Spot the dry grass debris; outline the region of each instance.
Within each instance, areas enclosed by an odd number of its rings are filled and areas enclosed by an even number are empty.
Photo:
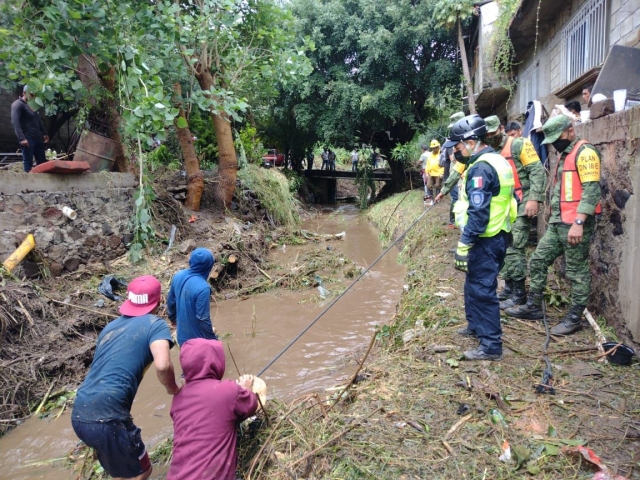
[[[622,367],[597,363],[591,330],[564,339],[554,338],[549,353],[553,366],[556,395],[536,395],[535,390],[543,371],[544,327],[537,323],[503,319],[505,354],[503,362],[463,362],[460,352],[475,346],[474,340],[460,337],[455,331],[464,324],[462,289],[464,277],[453,269],[450,249],[456,246],[458,231],[446,231],[447,203],[435,207],[405,238],[401,257],[408,267],[407,287],[392,323],[379,329],[373,358],[334,409],[327,411],[332,400],[309,394],[287,405],[270,403],[270,414],[276,425],[258,432],[259,449],[241,444],[241,471],[245,478],[291,479],[296,478],[351,479],[373,478],[495,479],[518,478],[554,479],[591,478],[594,471],[578,457],[562,454],[562,447],[583,444],[595,451],[613,472],[631,479],[640,478],[640,393],[637,388],[640,377],[640,364]],[[420,192],[412,192],[396,210],[401,194],[373,207],[370,217],[382,228],[389,225],[382,235],[383,241],[398,235],[423,209]],[[511,461],[499,460],[507,444],[511,452]],[[405,343],[402,336],[409,328],[418,333]],[[550,309],[553,323],[562,312]]]

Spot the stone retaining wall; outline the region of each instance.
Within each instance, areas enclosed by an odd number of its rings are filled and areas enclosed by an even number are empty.
[[[74,272],[81,265],[105,259],[112,259],[125,253],[125,246],[131,239],[128,223],[134,209],[133,198],[136,182],[132,175],[106,172],[94,174],[87,173],[79,175],[35,174],[0,172],[0,261],[6,259],[29,232],[35,236],[37,253],[42,257],[52,276],[58,276],[64,271]],[[78,212],[75,220],[70,220],[61,213],[65,205]],[[29,274],[29,262],[25,262],[25,273]]]

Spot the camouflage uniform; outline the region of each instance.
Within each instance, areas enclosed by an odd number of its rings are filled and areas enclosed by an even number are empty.
[[[580,173],[582,192],[577,208],[577,213],[586,215],[583,226],[583,236],[580,244],[573,246],[568,243],[568,233],[572,226],[562,222],[561,214],[561,187],[565,159],[580,139],[576,138],[560,153],[551,202],[551,214],[549,225],[530,260],[530,293],[526,305],[506,309],[506,313],[511,316],[533,320],[542,318],[541,306],[548,275],[548,268],[560,255],[565,254],[566,264],[566,276],[571,282],[571,308],[562,322],[551,329],[551,334],[567,335],[579,330],[582,313],[587,303],[591,280],[589,265],[589,247],[595,228],[595,212],[601,198],[600,176],[601,160],[599,151],[593,145],[585,144],[577,151],[576,168]],[[549,120],[542,128],[545,135],[545,143],[553,143],[572,125],[566,117],[560,115]]]
[[[525,251],[531,226],[531,220],[524,212],[527,201],[532,200],[543,203],[546,185],[546,172],[534,147],[530,140],[523,138],[516,138],[512,140],[511,152],[522,188],[522,199],[519,204],[518,211],[518,217],[512,227],[512,239],[511,244],[507,251],[505,262],[501,275],[506,282],[521,282],[525,280],[527,271],[527,263]],[[500,126],[500,122],[497,116],[491,116],[486,119],[487,127],[489,132],[496,132]],[[506,144],[508,137],[504,135],[498,151],[499,154]]]

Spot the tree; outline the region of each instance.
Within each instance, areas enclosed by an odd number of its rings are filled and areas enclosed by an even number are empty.
[[[300,149],[308,149],[317,141],[347,148],[372,144],[381,149],[389,161],[394,177],[395,189],[404,184],[404,166],[390,157],[391,149],[398,143],[406,143],[440,108],[440,96],[449,88],[454,88],[460,77],[457,65],[455,41],[448,32],[431,22],[434,12],[432,2],[411,0],[384,2],[369,0],[326,0],[293,0],[291,5],[296,21],[296,32],[299,38],[307,37],[316,48],[307,54],[314,67],[312,75],[280,87],[281,95],[270,112],[276,112],[276,119],[267,120],[256,111],[257,122],[274,142],[286,143],[290,135],[310,141]],[[280,125],[295,125],[279,132],[274,127]]]
[[[451,30],[455,28],[457,33],[457,37],[464,78],[468,95],[469,109],[471,114],[477,114],[475,100],[466,49],[462,32],[462,22],[477,13],[474,4],[474,0],[437,0],[434,17],[438,25]]]
[[[184,5],[172,1],[158,2],[157,8],[162,17],[162,23],[175,31],[175,45],[190,73],[200,86],[200,90],[192,92],[191,102],[212,114],[219,153],[218,187],[215,196],[226,208],[230,205],[235,189],[238,166],[232,132],[231,120],[240,120],[239,113],[245,111],[248,106],[244,98],[235,92],[250,80],[254,88],[260,82],[269,81],[277,76],[286,77],[296,75],[300,69],[304,69],[305,60],[303,52],[291,47],[286,25],[291,21],[286,12],[270,0],[195,0]]]

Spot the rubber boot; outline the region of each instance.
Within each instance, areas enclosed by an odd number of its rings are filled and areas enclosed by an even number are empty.
[[[512,295],[514,282],[510,281],[511,280],[506,280],[504,289],[498,292],[497,295],[498,300],[502,302],[503,301],[508,299]]]
[[[512,293],[510,297],[505,300],[500,302],[500,309],[503,310],[517,306],[526,304],[527,300],[527,296],[525,288],[525,279],[520,281],[514,281],[512,284]]]
[[[560,323],[551,328],[550,333],[554,335],[564,336],[569,335],[582,329],[582,314],[584,310],[585,306],[572,306],[568,312]]]
[[[543,298],[543,293],[530,292],[526,304],[513,307],[506,309],[505,313],[509,316],[521,319],[530,320],[543,320],[543,314],[541,307]]]

